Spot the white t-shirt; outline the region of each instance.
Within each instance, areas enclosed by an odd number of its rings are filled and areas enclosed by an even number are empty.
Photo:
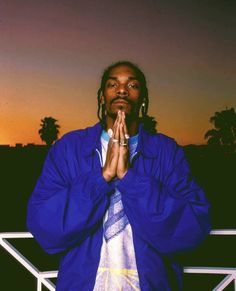
[[[116,187],[115,190],[110,197],[110,204],[103,220],[103,242],[101,250],[100,260],[95,283],[94,291],[111,291],[122,290],[129,291],[140,290],[139,284],[139,280],[133,243],[132,230],[127,217],[124,212],[123,206],[121,198],[122,195]],[[105,163],[106,155],[109,139],[107,132],[103,131],[101,136],[102,154],[103,166]],[[138,135],[129,138],[129,143],[130,159],[133,157],[138,143]]]

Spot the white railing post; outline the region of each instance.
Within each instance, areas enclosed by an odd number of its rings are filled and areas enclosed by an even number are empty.
[[[213,290],[214,291],[221,291],[225,289],[225,287],[226,287],[234,280],[234,276],[233,275],[229,275],[225,277]]]
[[[37,291],[42,291],[42,286],[41,282],[39,278],[37,278]]]
[[[49,277],[42,276],[40,271],[26,258],[9,242],[8,243],[7,239],[20,238],[33,238],[32,234],[28,232],[14,232],[16,233],[9,232],[11,233],[0,233],[0,245],[9,253],[34,276],[37,280],[37,291],[41,291],[42,289],[42,284],[46,287],[51,291],[55,291],[55,285],[48,279]]]
[[[37,279],[37,291],[42,291],[42,284],[51,291],[55,291],[55,285],[48,278],[56,278],[58,274],[58,271],[53,271],[41,272],[28,260],[9,242],[8,243],[7,239],[24,238],[33,238],[32,234],[28,232],[10,232],[6,233],[0,233],[0,245],[9,253],[21,264]],[[206,274],[225,274],[226,276],[212,291],[221,291],[225,289],[233,280],[236,291],[236,268],[216,267],[185,267],[184,270],[185,273]],[[210,232],[210,235],[229,235],[231,236],[236,235],[236,229],[215,229]]]

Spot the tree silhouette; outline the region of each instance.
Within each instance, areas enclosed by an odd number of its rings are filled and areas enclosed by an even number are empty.
[[[209,139],[207,141],[208,144],[228,145],[233,148],[235,147],[236,137],[236,114],[234,108],[226,109],[227,109],[220,112],[215,112],[214,116],[210,117],[210,122],[214,125],[215,129],[208,130],[205,134],[205,139]]]
[[[46,117],[42,119],[41,118],[41,123],[40,125],[41,127],[38,132],[40,136],[41,140],[46,142],[47,146],[51,146],[54,141],[58,139],[59,130],[60,126],[56,123],[57,121],[57,120],[51,117]]]

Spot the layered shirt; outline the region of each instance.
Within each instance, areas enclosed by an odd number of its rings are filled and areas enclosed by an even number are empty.
[[[133,240],[132,229],[128,219],[125,213],[122,201],[122,194],[116,186],[110,197],[109,207],[104,217],[103,224],[103,240],[101,249],[101,253],[94,291],[124,290],[129,291],[140,290],[138,273],[137,268]],[[109,137],[106,131],[103,131],[101,137],[102,158],[103,166],[104,166],[106,159]],[[129,138],[128,142],[130,159],[131,161],[134,156],[138,141],[138,135]],[[117,180],[115,180],[115,184],[117,184]]]

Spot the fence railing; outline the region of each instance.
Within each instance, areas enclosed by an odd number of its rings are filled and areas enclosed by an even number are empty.
[[[0,245],[10,254],[31,273],[37,280],[37,291],[42,291],[43,284],[47,289],[51,291],[55,291],[55,286],[52,281],[48,280],[51,278],[56,278],[58,273],[57,271],[41,271],[38,269],[23,255],[8,241],[8,239],[29,238],[33,238],[32,234],[28,232],[7,232],[3,233],[0,233]],[[233,282],[236,290],[236,267],[232,268],[222,267],[206,267],[202,266],[200,267],[185,267],[184,270],[185,273],[203,274],[218,274],[225,275],[224,279],[212,290],[214,291],[220,291],[224,290],[227,286]],[[227,235],[232,236],[236,235],[236,229],[222,229],[220,230],[212,230],[210,235]]]

